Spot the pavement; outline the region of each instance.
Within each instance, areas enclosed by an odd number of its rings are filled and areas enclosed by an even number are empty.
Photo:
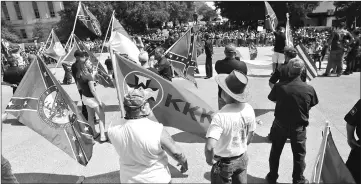
[[[95,144],[92,158],[86,167],[80,165],[66,154],[39,135],[10,116],[2,125],[2,155],[10,161],[13,170],[20,183],[75,183],[80,180],[79,176],[85,176],[84,183],[119,183],[119,171],[118,156],[111,143]],[[346,130],[344,116],[353,106],[360,97],[360,73],[355,73],[351,75],[338,77],[319,77],[309,82],[315,89],[319,98],[319,104],[310,110],[310,125],[307,129],[307,148],[305,178],[310,179],[322,138],[322,131],[326,121],[331,122],[331,131],[341,157],[346,161],[350,150],[346,140]],[[263,124],[258,124],[253,141],[248,147],[249,163],[247,174],[249,183],[266,183],[264,178],[269,170],[268,161],[271,144],[267,142],[267,136],[274,117],[274,103],[267,99],[270,89],[268,85],[271,69],[270,65],[272,52],[271,47],[258,48],[258,56],[255,61],[248,61],[250,87],[252,98],[249,103],[253,106],[257,119],[261,120]],[[169,157],[169,167],[172,174],[173,183],[210,183],[210,173],[211,167],[206,164],[204,154],[204,140],[198,136],[170,127],[166,127],[173,138],[181,147],[188,159],[189,169],[187,173],[181,174],[175,161]],[[174,82],[182,85],[197,94],[213,108],[217,109],[217,86],[214,79],[203,79],[205,75],[204,63],[206,55],[201,55],[198,59],[200,74],[195,77],[198,83],[198,89],[190,82],[180,79],[174,80]],[[98,86],[97,90],[106,106],[106,128],[112,122],[120,121],[120,116],[115,89]],[[291,183],[293,163],[290,143],[287,142],[281,156],[278,183]],[[12,88],[2,85],[1,96],[2,113],[12,95]],[[79,105],[80,99],[75,84],[62,85],[69,95]],[[224,58],[223,48],[214,48],[213,63]],[[64,75],[62,68],[56,68],[56,76],[61,82]],[[318,74],[323,74],[326,62],[322,62],[322,71]],[[248,48],[238,48],[244,53],[248,53]]]

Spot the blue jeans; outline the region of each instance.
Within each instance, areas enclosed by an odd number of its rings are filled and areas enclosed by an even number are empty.
[[[1,155],[1,183],[13,184],[17,184],[19,183],[16,178],[12,172],[11,167],[11,165],[8,160]]]
[[[236,159],[232,160],[224,160],[222,159],[220,160],[212,166],[211,173],[211,184],[242,184],[247,183],[247,176],[248,156],[246,152],[242,155],[242,156]]]

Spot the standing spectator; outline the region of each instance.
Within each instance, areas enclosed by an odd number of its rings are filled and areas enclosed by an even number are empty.
[[[106,65],[108,71],[108,75],[113,77],[111,78],[114,78],[114,72],[111,58],[110,57],[109,55],[108,57],[105,61],[105,65]]]
[[[207,34],[206,33],[205,38],[206,39],[204,47],[206,56],[206,64],[205,62],[206,75],[205,79],[208,79],[212,77],[213,75],[212,59],[213,51],[213,46],[211,40],[209,38],[209,34]]]
[[[251,105],[247,103],[249,92],[247,88],[248,80],[247,76],[243,73],[235,70],[230,74],[221,74],[216,76],[216,81],[223,90],[221,95],[227,105],[224,106],[219,112],[215,114],[209,127],[206,135],[207,141],[205,147],[205,155],[208,165],[212,166],[211,173],[211,183],[224,184],[230,184],[247,183],[247,169],[248,163],[247,146],[251,143],[256,127],[255,114]],[[213,158],[218,162],[213,163]]]
[[[284,49],[286,40],[285,33],[285,29],[283,26],[279,26],[277,31],[273,30],[275,29],[273,27],[272,30],[275,36],[275,40],[274,53],[272,57],[272,61],[273,61],[272,66],[273,72],[271,73],[275,72],[275,70],[278,66],[278,65],[283,63],[285,59],[284,53]]]
[[[293,154],[293,175],[292,173],[293,183],[299,184],[304,183],[308,183],[308,181],[303,174],[305,169],[306,143],[306,127],[308,126],[309,110],[314,106],[318,104],[318,99],[314,88],[301,80],[300,76],[305,67],[303,61],[297,58],[289,60],[288,67],[288,73],[291,80],[289,81],[275,84],[270,93],[268,99],[276,103],[275,114],[275,118],[271,132],[272,136],[272,145],[269,158],[269,162],[270,172],[267,174],[266,179],[269,184],[275,184],[278,177],[279,160],[284,146],[288,137],[291,141],[291,145]]]
[[[360,111],[361,109],[361,100],[358,100],[358,101],[350,111],[344,118],[347,123],[346,127],[347,131],[347,141],[350,147],[351,147],[351,151],[349,155],[347,162],[346,160],[346,165],[350,171],[353,177],[357,184],[360,184],[360,138],[359,140],[361,133],[360,121],[361,115]],[[356,140],[355,135],[355,131],[357,136],[358,140]]]
[[[140,88],[129,91],[124,98],[125,117],[126,121],[121,123],[121,125],[111,126],[108,130],[108,135],[110,140],[119,156],[120,171],[120,179],[121,183],[171,183],[171,175],[168,166],[168,162],[167,153],[181,165],[181,172],[183,173],[188,170],[188,164],[185,156],[161,123],[153,121],[147,118],[152,114],[152,111],[149,103],[152,97],[147,91],[140,87]]]
[[[15,57],[12,57],[8,58],[9,67],[5,69],[3,76],[3,84],[7,84],[13,88],[13,94],[15,93],[17,88],[24,76],[27,70],[27,68],[21,68],[18,66],[18,62]]]
[[[240,71],[246,75],[247,75],[247,66],[245,62],[237,60],[236,58],[237,52],[236,48],[234,44],[230,44],[226,46],[224,51],[225,57],[226,58],[222,60],[218,60],[215,65],[215,69],[218,75],[219,74],[230,74],[233,70],[237,70]],[[219,109],[222,109],[223,106],[227,104],[226,103],[221,96],[222,92],[222,89],[219,85],[218,88],[218,103]]]
[[[342,62],[344,55],[344,49],[345,45],[344,42],[344,38],[346,35],[350,37],[352,37],[352,36],[349,32],[344,29],[345,28],[345,24],[343,21],[332,34],[330,39],[328,42],[331,47],[326,70],[323,76],[330,76],[330,71],[331,69],[336,67],[337,78],[338,77],[340,77],[342,72],[343,66]]]
[[[26,65],[24,60],[20,53],[21,53],[21,50],[18,48],[16,48],[12,50],[12,54],[11,54],[17,62],[18,63],[18,67],[22,68],[23,67]]]
[[[357,59],[361,59],[361,41],[360,37],[361,35],[361,31],[359,30],[355,30],[354,33],[354,40],[352,44],[351,45],[351,49],[347,56],[346,61],[347,61],[347,65],[346,70],[342,73],[345,75],[347,75],[352,74],[355,69],[356,61]]]

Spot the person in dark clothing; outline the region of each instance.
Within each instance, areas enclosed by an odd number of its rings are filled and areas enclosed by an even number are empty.
[[[13,95],[24,76],[28,68],[29,67],[22,68],[18,67],[18,65],[17,61],[14,57],[10,57],[8,60],[9,66],[5,71],[4,69],[3,80],[2,84],[4,84],[8,85],[13,88]]]
[[[105,64],[107,68],[108,72],[108,75],[112,76],[114,79],[114,72],[111,58],[109,56],[108,59],[105,60]]]
[[[288,66],[288,73],[291,79],[291,80],[275,84],[270,93],[268,99],[276,103],[274,125],[271,130],[272,140],[272,145],[269,158],[269,162],[270,172],[267,174],[266,179],[269,184],[275,184],[278,178],[279,161],[284,146],[288,137],[291,141],[291,145],[293,154],[293,175],[292,173],[293,183],[299,184],[304,183],[308,183],[308,181],[303,174],[305,169],[306,143],[306,128],[309,123],[309,110],[313,107],[318,104],[318,97],[313,87],[302,81],[301,82],[300,75],[305,68],[304,63],[300,58],[294,58],[289,61]]]
[[[354,33],[354,40],[350,47],[351,47],[350,51],[347,56],[346,59],[347,65],[346,69],[343,73],[343,75],[347,75],[352,74],[355,69],[356,60],[360,58],[361,58],[361,41],[360,37],[361,31],[359,30],[355,30]]]
[[[233,70],[237,70],[247,75],[247,71],[248,69],[246,63],[235,58],[237,54],[236,47],[234,44],[227,44],[224,51],[226,58],[222,60],[218,60],[215,65],[215,69],[218,75],[219,74],[230,74]],[[227,104],[226,103],[221,97],[222,89],[219,85],[218,87],[218,103],[219,109],[220,109]]]
[[[272,67],[274,73],[275,71],[275,69],[279,67],[278,66],[284,62],[285,58],[284,53],[284,49],[286,40],[285,33],[285,29],[283,26],[279,26],[277,31],[275,31],[273,27],[271,28],[275,36],[274,55],[273,53],[272,60]]]
[[[79,72],[80,64],[84,63],[86,60],[86,58],[85,53],[80,51],[81,50],[76,50],[74,54],[74,56],[76,59],[75,63],[72,64],[71,69],[72,74],[78,89],[79,94],[81,99],[82,99],[82,92],[78,82],[76,78],[77,73]],[[88,114],[87,109],[82,100],[82,113],[85,119],[88,121]]]
[[[65,72],[63,80],[63,84],[70,84],[72,83],[72,79],[71,66],[69,63],[62,63],[62,66]]]
[[[170,81],[172,81],[173,75],[173,71],[170,63],[164,55],[163,57],[164,51],[165,50],[161,47],[157,47],[154,52],[155,52],[154,58],[158,61],[156,65],[155,64],[155,68],[157,68],[159,75],[166,79]]]
[[[269,85],[272,89],[275,83],[276,84],[278,82],[283,82],[288,80],[289,79],[288,72],[288,67],[287,65],[290,59],[296,58],[297,54],[297,50],[293,47],[290,47],[286,46],[284,50],[285,60],[285,62],[278,67],[272,75],[270,79],[269,80]],[[302,81],[305,82],[306,82],[307,76],[307,70],[303,70],[301,76],[300,76]]]
[[[212,58],[213,52],[213,48],[212,41],[208,38],[210,37],[209,34],[205,34],[205,43],[204,47],[206,56],[206,64],[205,62],[206,75],[205,79],[208,79],[212,77],[213,75]]]
[[[360,124],[361,112],[360,113],[361,107],[361,99],[359,99],[357,103],[354,106],[346,115],[344,119],[347,123],[346,127],[347,129],[347,141],[350,147],[351,147],[351,151],[348,158],[346,162],[346,165],[350,171],[354,179],[357,184],[360,184],[360,153],[361,155],[360,148],[360,142],[361,128]],[[357,140],[356,139],[354,135],[356,130]]]

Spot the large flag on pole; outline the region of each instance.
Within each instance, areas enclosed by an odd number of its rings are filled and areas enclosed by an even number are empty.
[[[314,62],[307,52],[305,46],[304,48],[303,44],[300,44],[296,46],[296,49],[298,53],[298,57],[304,61],[306,67],[307,73],[307,79],[310,80],[310,81],[318,76],[317,69],[317,68]]]
[[[73,42],[78,46],[81,51],[86,52],[88,53],[90,61],[92,62],[93,66],[93,70],[96,70],[97,68],[97,73],[95,76],[96,80],[98,80],[99,84],[103,85],[105,87],[114,87],[112,80],[112,78],[108,75],[107,71],[104,67],[94,55],[93,53],[89,51],[87,47],[82,43],[78,37],[74,34],[73,36],[74,40]]]
[[[42,136],[78,162],[83,165],[87,165],[92,156],[94,140],[93,139],[93,131],[91,127],[84,118],[76,105],[55,78],[46,66],[39,56],[36,61],[32,62],[29,68],[15,93],[4,111],[16,117],[18,121],[27,126]]]
[[[197,64],[197,48],[196,37],[197,37],[193,30],[194,28],[192,27],[167,50],[164,54],[166,58],[168,58],[172,65],[174,70],[179,76],[188,80],[192,82],[197,86],[197,83],[194,77],[194,74],[197,69],[198,71]]]
[[[288,12],[286,16],[287,16],[286,28],[284,29],[286,29],[285,33],[286,39],[286,46],[290,46],[293,47],[293,41],[292,32],[289,21],[289,15]]]
[[[73,41],[74,40],[73,36],[75,35],[71,35],[68,41],[68,44],[69,42],[67,49],[68,47],[68,51],[67,53],[63,58],[62,56],[61,62],[64,62],[69,64],[75,62],[76,58],[75,59],[74,54],[76,50],[80,50],[82,51],[82,49],[80,49],[80,47],[77,42]]]
[[[109,40],[108,45],[113,51],[118,53],[127,55],[130,59],[134,61],[138,64],[140,64],[139,61],[139,56],[140,52],[133,40],[126,31],[116,18],[113,16],[112,20],[113,20],[112,24],[111,35]]]
[[[126,58],[117,54],[113,54],[112,59],[116,84],[120,105],[123,105],[121,101],[129,90],[140,87],[152,93],[153,97],[150,101],[151,107],[155,116],[158,121],[166,126],[174,127],[184,131],[196,134],[204,137],[212,119],[212,117],[215,111],[204,101],[190,91],[167,80],[149,70],[138,65]]]
[[[78,16],[77,16],[79,20],[81,20],[88,29],[98,36],[100,36],[102,35],[99,21],[96,18],[88,9],[83,3],[80,3],[80,7],[79,11]]]
[[[270,5],[266,0],[265,2],[265,13],[266,17],[265,15],[266,20],[265,23],[266,23],[265,25],[266,29],[272,29],[270,28],[276,29],[277,25],[278,25],[278,21],[275,13]]]
[[[52,28],[51,34],[51,38],[50,45],[43,53],[43,54],[56,60],[59,61],[60,58],[66,54],[65,50],[61,44],[53,29]]]
[[[350,184],[351,183],[355,183],[353,177],[339,154],[332,137],[328,123],[327,122],[325,129],[323,133],[323,138],[321,143],[319,152],[317,156],[311,180],[311,183],[346,183]]]

